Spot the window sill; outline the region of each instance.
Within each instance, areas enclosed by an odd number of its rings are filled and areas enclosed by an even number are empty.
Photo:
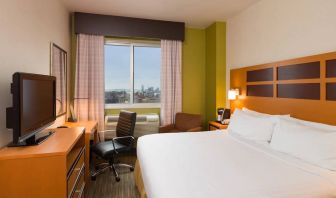
[[[141,104],[105,104],[105,109],[124,109],[141,108],[161,108],[161,104],[159,103],[145,103]]]

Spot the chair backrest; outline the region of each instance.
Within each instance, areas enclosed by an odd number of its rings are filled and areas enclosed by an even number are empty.
[[[202,119],[201,115],[195,114],[182,113],[180,112],[181,113],[176,113],[175,120],[175,128],[180,130],[182,131],[186,131],[190,129],[202,126]]]
[[[136,120],[136,113],[122,110],[119,115],[119,118],[117,123],[116,132],[117,137],[132,136],[134,135],[134,131]],[[119,139],[121,140],[116,140],[120,143],[128,146],[129,145],[133,142],[132,141],[128,139]]]

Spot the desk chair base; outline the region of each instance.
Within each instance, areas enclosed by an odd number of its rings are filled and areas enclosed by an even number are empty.
[[[134,167],[132,165],[120,163],[114,164],[116,163],[102,163],[97,165],[96,164],[95,168],[97,171],[91,175],[91,180],[95,181],[96,180],[96,176],[99,175],[103,173],[108,169],[112,170],[115,176],[116,181],[119,182],[120,180],[120,178],[118,172],[116,171],[116,167],[125,167],[129,168],[132,173],[134,171]]]

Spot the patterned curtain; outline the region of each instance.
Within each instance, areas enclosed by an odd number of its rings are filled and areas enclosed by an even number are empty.
[[[166,125],[175,123],[175,114],[182,111],[182,81],[181,77],[182,67],[182,41],[165,40],[161,40],[161,116],[160,114],[161,120],[161,125]]]
[[[104,140],[104,135],[102,131],[104,130],[104,37],[102,36],[79,34],[77,36],[76,68],[75,89],[74,106],[74,110],[76,114],[79,121],[83,121],[94,120],[98,121],[98,130],[100,131],[99,135],[101,140]]]

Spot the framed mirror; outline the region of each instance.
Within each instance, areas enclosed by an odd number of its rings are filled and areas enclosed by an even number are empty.
[[[67,56],[67,52],[57,45],[51,42],[50,68],[50,75],[56,77],[56,116],[58,117],[66,114],[67,108]]]

